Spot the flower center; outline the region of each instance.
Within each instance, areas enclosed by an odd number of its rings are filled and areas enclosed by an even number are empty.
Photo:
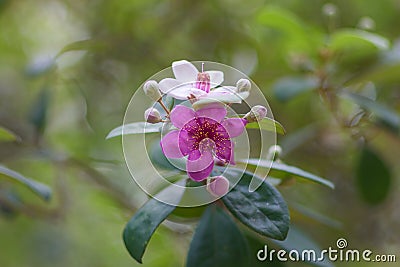
[[[197,76],[197,80],[195,86],[196,88],[204,91],[208,93],[210,92],[210,76],[208,73],[204,72],[199,72]]]
[[[208,138],[203,138],[199,143],[199,149],[203,154],[206,150],[207,151],[213,152],[216,148],[215,142],[212,139]]]
[[[196,150],[205,151],[205,150],[217,152],[221,150],[225,145],[225,141],[229,140],[229,136],[225,129],[216,121],[210,118],[202,117],[197,117],[185,124],[185,126],[181,129],[188,133],[188,137],[190,140],[191,146],[191,150]]]

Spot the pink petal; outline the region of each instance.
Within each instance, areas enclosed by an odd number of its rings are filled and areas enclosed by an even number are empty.
[[[179,140],[178,135],[179,137],[179,132],[180,131],[176,130],[170,132],[164,136],[160,142],[161,147],[164,154],[167,158],[180,158],[184,156],[181,151],[180,148]]]
[[[234,162],[234,144],[232,141],[228,140],[224,140],[217,143],[216,156],[221,160],[225,162],[228,162],[232,164],[236,164]]]
[[[212,119],[218,122],[221,122],[225,117],[227,113],[227,112],[223,104],[219,103],[212,103],[196,111],[196,116],[199,117],[204,117]]]
[[[170,78],[165,78],[159,82],[159,86],[160,90],[164,93],[169,93],[171,90],[172,89],[177,87],[182,84],[178,80]]]
[[[228,133],[230,138],[233,138],[238,136],[242,134],[244,130],[245,126],[243,119],[239,118],[229,118],[222,121],[221,125],[225,128],[225,129]]]
[[[191,63],[185,60],[180,60],[182,61],[177,61],[172,63],[172,69],[175,76],[177,80],[184,83],[189,82],[195,82],[197,78],[198,71],[196,67]]]
[[[219,85],[223,82],[224,78],[224,73],[221,71],[205,71],[205,73],[209,74],[210,78],[210,82],[211,88],[213,88]]]
[[[195,118],[195,111],[185,106],[181,105],[177,105],[172,110],[170,114],[170,119],[173,125],[178,128],[182,128],[185,124]]]
[[[190,172],[188,171],[187,173],[189,177],[190,178],[195,181],[201,181],[207,178],[211,173],[213,169],[214,165],[214,163],[211,163],[207,168],[199,172]]]
[[[198,150],[193,150],[189,155],[188,160],[186,166],[186,168],[188,172],[200,172],[208,168],[211,163],[213,164],[214,163],[214,159],[212,153],[209,151],[205,151],[202,153]]]
[[[195,139],[191,138],[186,130],[180,130],[179,135],[179,147],[181,152],[184,156],[188,155],[191,151],[191,149],[194,145]]]

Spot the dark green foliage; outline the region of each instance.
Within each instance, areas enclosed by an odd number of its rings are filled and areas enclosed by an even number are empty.
[[[356,179],[359,191],[363,199],[368,203],[374,205],[382,203],[386,198],[390,190],[392,182],[391,172],[386,164],[374,150],[367,146],[362,149],[360,156],[356,174]]]
[[[255,192],[249,192],[249,188],[250,182],[253,178],[252,174],[246,172],[238,183],[222,200],[232,214],[241,222],[254,231],[265,236],[280,240],[285,240],[289,227],[290,218],[287,206],[284,200],[278,191],[273,186],[266,182],[262,183],[260,187]]]
[[[250,260],[248,252],[248,246],[246,240],[232,219],[221,208],[214,205],[211,205],[204,213],[196,230],[193,239],[191,243],[187,260],[186,267],[232,267],[230,266],[243,267],[248,266]]]

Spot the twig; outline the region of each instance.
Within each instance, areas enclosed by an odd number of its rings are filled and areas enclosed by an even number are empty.
[[[169,116],[170,114],[170,110],[166,107],[161,98],[157,101],[166,112]]]

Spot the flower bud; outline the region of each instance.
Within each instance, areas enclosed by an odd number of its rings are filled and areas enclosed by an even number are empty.
[[[151,124],[157,123],[162,121],[161,116],[158,110],[154,108],[148,108],[144,113],[145,120],[149,123],[153,123]]]
[[[143,89],[146,95],[150,98],[155,101],[157,101],[162,97],[160,92],[158,83],[157,82],[153,80],[149,80],[144,84]]]
[[[281,146],[277,145],[274,145],[269,148],[267,156],[267,160],[275,161],[275,160],[279,159],[280,155],[282,154],[282,150]]]
[[[251,84],[249,80],[247,79],[241,79],[237,82],[236,86],[237,92],[249,92],[251,88]]]
[[[251,123],[257,121],[258,122],[265,118],[267,113],[267,109],[263,106],[259,105],[255,105],[257,106],[252,107],[250,111],[242,118],[248,121],[247,122]]]
[[[367,30],[374,30],[376,25],[374,20],[370,17],[363,17],[359,20],[358,25],[358,26],[360,29]]]
[[[325,4],[322,8],[322,10],[323,14],[329,17],[335,16],[337,13],[337,9],[336,5],[335,5],[331,3],[329,3]]]
[[[209,191],[213,196],[217,197],[221,197],[228,193],[229,191],[229,182],[225,177],[221,176],[217,176],[215,177],[211,177],[211,178],[207,180],[207,191]]]

